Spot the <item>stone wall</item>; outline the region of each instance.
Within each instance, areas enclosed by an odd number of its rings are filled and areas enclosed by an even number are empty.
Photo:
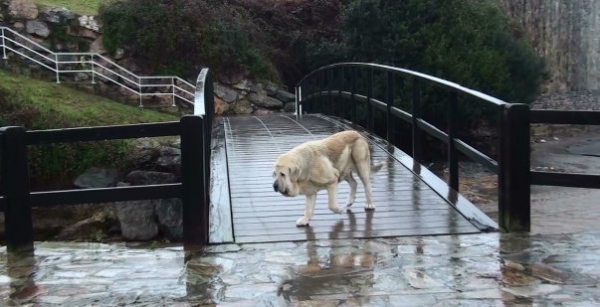
[[[550,75],[550,79],[543,90],[547,93],[564,93],[574,91],[600,91],[600,1],[594,0],[499,0],[504,8],[525,30],[525,34],[533,44],[538,53],[546,59]]]

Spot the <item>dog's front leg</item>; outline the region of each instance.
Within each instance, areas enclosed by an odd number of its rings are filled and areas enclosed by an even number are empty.
[[[327,186],[328,200],[328,206],[331,211],[338,214],[342,212],[342,209],[337,205],[337,201],[338,183],[336,182]]]
[[[307,226],[309,223],[309,221],[312,217],[314,212],[314,208],[316,200],[316,193],[312,193],[310,194],[306,194],[306,204],[305,213],[303,217],[297,220],[296,225],[299,226]]]

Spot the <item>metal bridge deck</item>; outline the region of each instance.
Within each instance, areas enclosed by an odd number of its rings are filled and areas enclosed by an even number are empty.
[[[293,115],[274,114],[266,116],[251,116],[227,117],[220,119],[213,141],[211,228],[210,243],[230,242],[243,243],[342,238],[367,238],[416,235],[432,235],[474,233],[494,228],[493,222],[460,195],[444,186],[443,182],[432,175],[403,152],[358,127],[330,117],[319,115],[304,115],[300,121]],[[304,196],[288,198],[273,191],[272,167],[275,160],[280,154],[303,142],[326,137],[334,133],[350,129],[360,130],[374,149],[373,161],[387,161],[387,165],[373,177],[372,182],[376,210],[368,212],[363,209],[365,201],[364,189],[359,179],[356,203],[345,213],[335,214],[328,210],[326,191],[318,193],[315,214],[308,227],[296,227],[295,222],[304,212]],[[349,192],[349,185],[344,182],[340,185],[338,198],[342,207]]]

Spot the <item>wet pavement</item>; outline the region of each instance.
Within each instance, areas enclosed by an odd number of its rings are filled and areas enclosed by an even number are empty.
[[[497,233],[446,236],[406,237],[371,240],[329,240],[289,243],[212,245],[203,251],[189,252],[180,247],[133,247],[122,244],[53,243],[37,243],[35,258],[8,258],[5,249],[0,251],[0,305],[7,306],[600,306],[600,290],[597,285],[600,274],[600,231],[565,235],[509,235]]]

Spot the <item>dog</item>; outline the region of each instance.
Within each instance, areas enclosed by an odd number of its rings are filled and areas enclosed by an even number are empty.
[[[348,182],[350,186],[350,192],[346,205],[350,206],[354,203],[357,185],[352,173],[357,173],[364,186],[366,197],[365,210],[374,210],[372,190],[370,176],[380,170],[386,162],[381,162],[375,165],[371,165],[371,149],[363,136],[356,131],[350,130],[336,133],[324,139],[309,141],[299,145],[278,157],[275,163],[273,175],[274,179],[273,190],[287,197],[294,197],[300,195],[306,195],[306,206],[304,216],[298,219],[296,223],[297,226],[307,226],[313,215],[317,192],[327,189],[328,197],[328,206],[331,211],[340,214],[342,210],[337,203],[338,184],[342,181]]]

